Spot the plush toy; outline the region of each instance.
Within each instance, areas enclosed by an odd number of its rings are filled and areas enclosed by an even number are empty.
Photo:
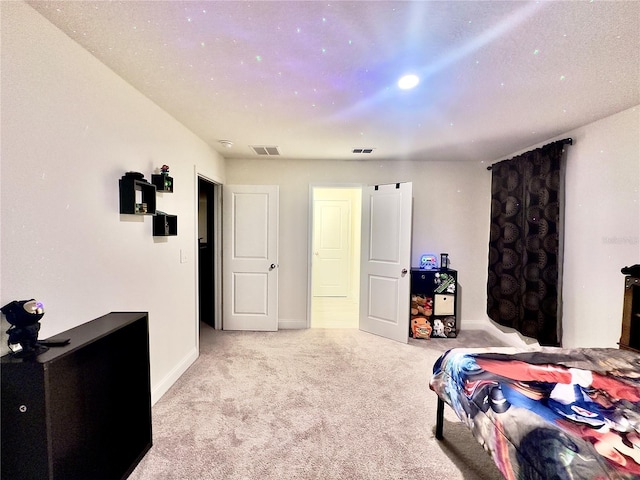
[[[433,301],[431,297],[427,297],[423,295],[417,295],[413,294],[411,298],[411,321],[410,334],[415,338],[430,338],[432,330],[432,327],[429,318],[433,312]]]
[[[418,316],[412,318],[411,323],[413,338],[425,338],[427,339],[431,337],[432,328],[431,325],[426,317]]]
[[[433,327],[432,336],[435,337],[446,337],[445,332],[445,328],[444,324],[441,319],[438,318],[433,320]]]
[[[433,299],[430,297],[426,297],[423,295],[412,295],[411,300],[411,316],[421,315],[426,317],[430,317],[433,313]]]
[[[455,326],[455,318],[453,317],[446,317],[443,321],[445,335],[450,338],[454,338],[458,335],[457,334]]]

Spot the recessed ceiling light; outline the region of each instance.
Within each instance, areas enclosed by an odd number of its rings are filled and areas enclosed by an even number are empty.
[[[231,148],[233,146],[233,142],[229,140],[220,140],[219,143],[223,146],[227,148]]]
[[[400,89],[411,89],[417,86],[420,80],[418,76],[414,74],[407,74],[399,79],[397,84]]]

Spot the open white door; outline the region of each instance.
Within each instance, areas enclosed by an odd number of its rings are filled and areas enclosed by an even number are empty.
[[[371,186],[363,189],[362,202],[362,241],[361,264],[360,317],[359,325],[361,330],[404,343],[408,342],[410,302],[411,229],[412,225],[412,183],[399,183],[387,185]]]
[[[223,185],[223,330],[236,330],[276,331],[278,327],[278,233],[278,186],[268,185]]]

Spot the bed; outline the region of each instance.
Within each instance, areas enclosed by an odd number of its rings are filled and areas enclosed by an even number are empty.
[[[444,405],[448,404],[471,430],[475,438],[488,452],[506,479],[640,479],[640,354],[619,349],[575,349],[543,348],[536,350],[522,350],[508,347],[489,348],[452,349],[443,354],[434,365],[430,387],[438,396],[436,438],[443,439]]]

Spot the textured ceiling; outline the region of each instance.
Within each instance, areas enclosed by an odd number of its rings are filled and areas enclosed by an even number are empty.
[[[284,1],[28,1],[30,5],[150,99],[162,107],[227,158],[256,157],[252,146],[277,146],[282,158],[357,159],[495,160],[640,103],[640,1],[468,1]],[[422,77],[416,89],[405,91],[396,88],[397,78],[409,71]],[[352,154],[354,148],[373,148],[372,153]],[[234,146],[225,149],[218,141],[230,140]]]

